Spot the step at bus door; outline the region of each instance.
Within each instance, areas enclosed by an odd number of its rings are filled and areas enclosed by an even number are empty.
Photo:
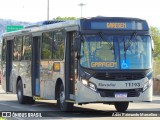
[[[39,96],[40,94],[40,41],[41,37],[37,36],[35,36],[34,38],[33,36],[32,49],[32,94],[36,96]]]
[[[12,89],[13,86],[12,85],[13,83],[11,82],[13,82],[11,78],[10,80],[10,77],[12,69],[12,65],[13,51],[13,40],[7,40],[6,55],[6,90],[7,92],[11,92],[13,88]]]

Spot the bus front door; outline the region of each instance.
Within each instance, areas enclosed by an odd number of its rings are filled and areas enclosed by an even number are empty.
[[[32,49],[32,94],[36,96],[40,96],[40,41],[41,37],[37,36],[35,36],[34,38],[33,36]]]
[[[69,41],[65,43],[67,43],[66,46],[66,50],[65,65],[65,95],[67,100],[73,100],[74,102],[74,97],[70,97],[73,96],[75,95],[75,87],[77,72],[76,73],[77,69],[77,60],[75,56],[75,50],[74,52],[73,45],[75,36],[75,32],[74,32],[70,31],[72,32],[67,32],[67,41]]]

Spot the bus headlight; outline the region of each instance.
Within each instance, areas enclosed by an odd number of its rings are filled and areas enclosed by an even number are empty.
[[[88,86],[88,81],[84,79],[82,79],[82,84],[83,84],[87,86]]]
[[[90,82],[87,80],[82,78],[81,80],[83,85],[84,85],[88,87],[94,91],[97,91],[97,88],[95,84],[91,82]]]
[[[151,86],[152,82],[152,80],[150,80],[144,84],[143,88],[143,92]]]

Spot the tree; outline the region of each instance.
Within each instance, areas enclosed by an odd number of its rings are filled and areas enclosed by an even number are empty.
[[[59,16],[55,19],[58,20],[75,20],[79,18],[71,17],[61,17]]]
[[[154,42],[154,46],[153,57],[154,61],[153,62],[153,76],[155,79],[157,75],[160,74],[160,31],[157,29],[159,28],[153,27],[150,28],[151,32],[151,35]]]
[[[151,29],[151,35],[154,42],[154,47],[153,56],[154,60],[157,60],[155,61],[160,60],[160,30],[159,32],[158,28],[154,27],[149,28]]]

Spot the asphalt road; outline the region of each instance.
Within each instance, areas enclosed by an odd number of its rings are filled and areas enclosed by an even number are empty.
[[[32,112],[36,114],[37,114],[38,118],[34,118],[35,119],[64,119],[71,120],[69,119],[76,120],[82,120],[80,119],[87,120],[91,119],[95,120],[99,119],[104,120],[108,119],[115,120],[128,120],[128,118],[132,120],[132,119],[136,119],[138,114],[139,115],[141,115],[144,117],[138,117],[139,118],[137,119],[149,120],[151,119],[158,120],[160,117],[160,96],[153,96],[153,101],[151,102],[131,103],[130,104],[128,109],[126,113],[117,113],[113,105],[99,104],[90,104],[79,106],[80,105],[75,105],[74,110],[73,112],[60,112],[56,105],[56,101],[50,100],[37,100],[35,104],[24,104],[22,105],[17,102],[17,98],[16,95],[12,94],[5,94],[5,92],[1,90],[0,91],[0,108],[1,114],[7,111],[7,112],[11,112],[12,116],[14,111],[14,118],[6,118],[9,119],[13,119],[17,120],[26,119],[30,119],[34,117],[29,118],[25,118],[17,117],[16,114],[17,116],[16,112],[19,113],[23,114],[24,116],[29,114],[31,117]],[[40,118],[40,116],[44,116],[46,115],[50,117],[44,117]],[[126,116],[128,116],[128,117],[122,117],[122,114]],[[135,117],[130,117],[133,115]],[[156,117],[157,114],[159,117]],[[116,117],[111,117],[111,116],[115,116]],[[146,115],[145,117],[142,115]]]

